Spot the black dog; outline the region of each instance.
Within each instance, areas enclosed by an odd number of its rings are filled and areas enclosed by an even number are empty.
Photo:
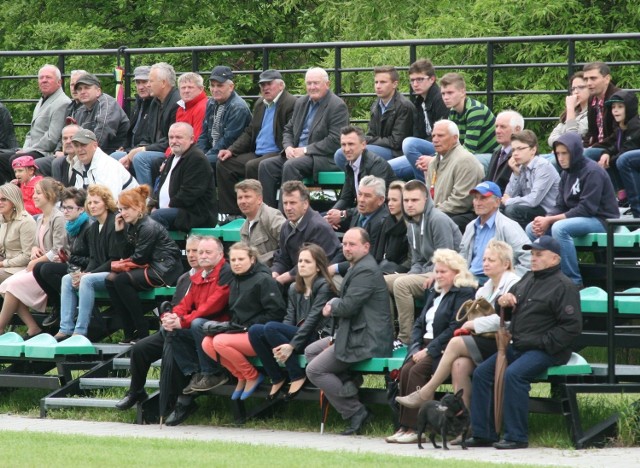
[[[466,443],[465,443],[470,424],[470,417],[469,412],[462,399],[463,390],[461,389],[455,395],[448,393],[439,401],[432,400],[424,403],[418,413],[417,422],[418,449],[423,449],[421,442],[422,438],[422,434],[429,430],[429,438],[435,448],[441,448],[436,443],[435,438],[436,434],[440,434],[442,438],[444,450],[448,450],[447,443],[447,435],[453,436],[462,435],[461,443],[462,449],[467,450]]]

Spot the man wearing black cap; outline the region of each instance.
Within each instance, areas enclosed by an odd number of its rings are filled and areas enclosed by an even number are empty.
[[[202,128],[202,132],[198,138],[197,145],[206,155],[215,171],[216,163],[221,152],[231,146],[251,122],[251,112],[247,104],[234,90],[233,73],[228,66],[215,66],[210,76],[210,90],[212,97],[208,102]]]
[[[467,441],[467,446],[476,447],[492,446],[498,449],[516,449],[528,447],[528,403],[530,384],[535,378],[551,366],[566,364],[572,353],[571,346],[574,339],[580,335],[582,328],[581,306],[578,288],[560,269],[561,248],[559,243],[550,236],[544,235],[523,247],[532,253],[532,271],[528,273],[505,294],[498,299],[497,304],[511,315],[510,331],[513,337],[506,350],[507,366],[504,376],[503,433],[500,441],[495,429],[493,409],[493,390],[497,354],[491,357],[477,367],[473,374],[472,401],[471,411],[473,437]]]
[[[75,88],[78,94],[78,99],[83,105],[76,113],[77,124],[81,127],[90,130],[96,135],[98,146],[108,153],[112,152],[125,145],[129,126],[129,120],[126,114],[113,97],[102,92],[100,80],[95,75],[87,73],[77,78]]]
[[[275,70],[268,70],[260,73],[259,82],[262,98],[257,101],[254,107],[253,116],[250,124],[231,146],[219,152],[216,172],[218,189],[220,212],[231,215],[240,215],[240,211],[237,205],[234,186],[241,178],[250,179],[258,179],[258,167],[261,161],[271,157],[279,155],[282,150],[283,129],[291,117],[296,98],[287,91],[281,73]]]

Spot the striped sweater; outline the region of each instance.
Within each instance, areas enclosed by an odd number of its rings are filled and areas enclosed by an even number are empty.
[[[449,119],[457,124],[460,135],[459,140],[471,153],[478,154],[491,154],[498,146],[495,139],[495,117],[489,108],[483,104],[468,97],[466,99],[463,113],[459,114],[454,108],[450,109]]]

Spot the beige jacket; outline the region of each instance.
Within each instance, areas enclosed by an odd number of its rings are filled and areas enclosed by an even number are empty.
[[[0,223],[0,257],[6,260],[7,266],[3,270],[10,274],[14,274],[26,267],[30,260],[31,250],[36,238],[36,223],[31,215],[24,210],[22,214],[12,221]]]
[[[43,246],[40,246],[38,240],[38,233],[42,223],[42,217],[39,218],[36,224],[35,237],[33,246],[42,247],[49,261],[53,261],[61,249],[67,249],[67,238],[65,226],[65,220],[62,212],[57,209],[53,210],[46,226],[43,238]]]
[[[473,198],[469,193],[475,186],[483,180],[484,170],[482,165],[475,156],[458,143],[441,158],[438,154],[429,165],[426,182],[428,187],[434,186],[434,202],[436,207],[443,212],[450,215],[466,213],[473,210],[472,204]]]
[[[259,254],[259,260],[268,266],[272,266],[273,256],[279,245],[279,239],[282,226],[286,220],[281,212],[263,203],[259,209],[256,219],[250,230],[249,227],[249,221],[246,219],[240,230],[241,240],[257,249]]]

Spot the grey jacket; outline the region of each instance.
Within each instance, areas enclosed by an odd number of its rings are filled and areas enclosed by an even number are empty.
[[[460,246],[461,236],[460,230],[451,218],[435,207],[433,202],[428,195],[424,212],[419,224],[412,218],[404,215],[408,222],[407,231],[407,236],[411,252],[411,267],[408,274],[420,274],[429,272],[433,270],[433,264],[431,260],[436,249],[443,248],[452,249],[458,251]]]
[[[45,156],[52,156],[61,137],[61,133],[65,120],[65,112],[66,108],[71,101],[65,94],[62,88],[59,89],[43,101],[43,97],[39,100],[33,112],[30,130],[26,135],[23,147],[23,151],[37,151]]]
[[[112,96],[102,93],[91,109],[88,109],[84,104],[76,113],[77,124],[82,127],[91,130],[97,137],[98,145],[105,153],[109,154],[126,145],[129,122],[127,115]]]
[[[256,219],[253,226],[249,229],[249,221],[245,220],[240,230],[241,240],[257,249],[259,256],[259,261],[270,267],[272,263],[274,254],[278,248],[281,229],[286,219],[280,211],[263,203],[259,209]]]
[[[369,253],[349,269],[342,284],[341,297],[331,301],[331,313],[338,326],[335,338],[335,355],[338,360],[348,363],[358,362],[373,357],[382,357],[391,355],[393,343],[393,325],[391,319],[389,296],[383,275],[374,258]]]
[[[519,276],[522,276],[531,269],[531,255],[529,251],[523,250],[522,245],[531,243],[525,232],[519,224],[498,211],[495,220],[495,234],[494,239],[508,243],[513,248],[514,262],[514,269]],[[471,265],[475,235],[475,219],[466,226],[460,247],[460,253],[467,260],[467,265]]]

